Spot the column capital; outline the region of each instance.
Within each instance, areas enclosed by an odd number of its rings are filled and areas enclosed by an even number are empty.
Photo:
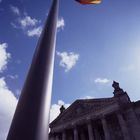
[[[106,119],[106,115],[105,114],[101,114],[100,118],[101,116],[101,120],[104,119]]]
[[[66,126],[64,125],[61,131],[61,132],[65,132],[66,130]]]
[[[71,123],[71,125],[73,129],[77,128],[77,124],[75,123]]]
[[[89,125],[92,121],[90,117],[86,118],[87,125],[88,123]]]

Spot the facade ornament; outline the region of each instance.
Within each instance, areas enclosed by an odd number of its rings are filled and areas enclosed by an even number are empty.
[[[65,108],[63,104],[60,109],[60,114],[62,114],[65,110]]]
[[[123,89],[121,89],[118,82],[114,81],[113,82],[112,86],[114,89],[114,93],[113,91],[114,96],[116,96],[120,95],[124,93]]]

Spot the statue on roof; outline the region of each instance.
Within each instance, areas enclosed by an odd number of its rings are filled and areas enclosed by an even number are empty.
[[[65,110],[65,108],[63,104],[60,109],[60,114],[62,114]]]
[[[113,82],[112,86],[114,89],[114,93],[113,91],[114,96],[116,96],[124,93],[123,89],[121,89],[118,82],[114,81]]]

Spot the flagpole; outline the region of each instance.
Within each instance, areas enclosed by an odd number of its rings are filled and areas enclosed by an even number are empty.
[[[13,119],[7,138],[7,140],[48,140],[49,120],[50,109],[51,97],[52,90],[53,72],[54,67],[55,47],[56,40],[57,26],[58,13],[59,5],[59,0],[53,0],[52,6],[49,13],[48,18],[46,22],[40,38],[37,45],[29,71],[23,88],[18,103]]]

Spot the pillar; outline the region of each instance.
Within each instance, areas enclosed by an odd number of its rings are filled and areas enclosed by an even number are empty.
[[[88,124],[88,130],[89,140],[94,140],[94,138],[92,126],[90,121]]]
[[[55,136],[53,134],[50,138],[49,136],[49,140],[55,140]]]
[[[59,140],[59,136],[57,135],[55,138],[55,140]]]
[[[101,122],[102,120],[103,131],[104,129],[105,140],[111,140],[108,126],[105,118],[102,118]]]
[[[75,127],[73,131],[74,131],[74,140],[78,140],[78,131],[76,127]]]
[[[133,108],[129,108],[131,109],[127,110],[127,116],[126,116],[128,120],[129,126],[131,129],[131,133],[132,131],[133,137],[136,139],[134,140],[139,140],[140,138],[140,124],[136,114]]]
[[[66,140],[66,133],[65,130],[62,134],[62,140]]]
[[[94,131],[95,139],[95,140],[99,140],[100,138],[99,139],[99,134],[97,128],[96,127],[92,130]]]
[[[131,140],[127,127],[127,125],[122,115],[123,114],[117,113],[118,120],[123,134],[124,140]]]
[[[86,140],[86,138],[83,130],[80,134],[80,140]]]
[[[53,135],[52,140],[55,140],[55,136],[54,137]]]

